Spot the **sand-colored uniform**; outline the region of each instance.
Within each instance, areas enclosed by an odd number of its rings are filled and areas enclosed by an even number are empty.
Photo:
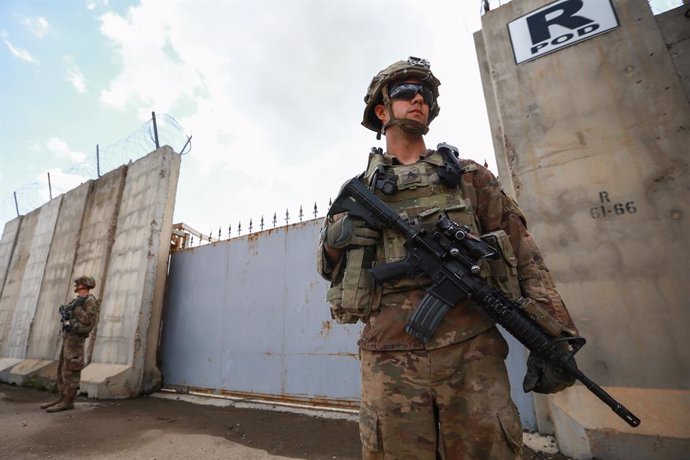
[[[390,281],[377,288],[370,310],[359,318],[366,323],[359,341],[362,364],[362,398],[360,412],[360,430],[364,458],[435,459],[437,450],[446,458],[483,459],[505,459],[520,458],[522,429],[517,411],[510,397],[510,388],[504,361],[507,354],[507,344],[495,327],[494,321],[470,300],[463,300],[447,313],[430,342],[426,344],[406,333],[404,329],[410,316],[423,297],[430,280],[424,276]],[[398,190],[390,196],[376,190],[376,195],[412,224],[427,228],[432,228],[440,213],[445,213],[455,222],[468,226],[476,236],[500,230],[507,234],[514,254],[507,265],[514,272],[519,295],[533,299],[562,323],[572,327],[572,320],[555,288],[540,252],[527,230],[525,217],[513,199],[504,193],[497,179],[489,170],[470,160],[460,160],[462,175],[459,186],[449,188],[441,183],[437,171],[444,163],[442,155],[429,149],[415,164],[401,166],[393,156],[384,155],[377,161],[383,164],[387,175],[395,175]],[[394,230],[384,229],[381,242],[376,249],[376,263],[391,263],[405,258],[404,237]],[[318,271],[333,284],[328,296],[330,301],[348,267],[346,259],[335,265],[329,264],[320,245],[317,254]],[[333,317],[352,319],[352,315],[337,310],[339,303],[331,302]]]
[[[79,385],[81,371],[84,366],[84,347],[85,341],[97,321],[98,311],[98,303],[94,295],[89,294],[85,297],[77,297],[71,302],[76,303],[73,312],[73,318],[71,328],[62,331],[62,341],[57,378],[58,387],[64,398],[67,393],[76,395]]]

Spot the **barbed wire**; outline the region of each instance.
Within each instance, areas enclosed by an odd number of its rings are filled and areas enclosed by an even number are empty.
[[[154,129],[154,117],[144,123],[140,127],[127,137],[113,144],[103,147],[99,147],[100,155],[100,169],[101,175],[131,161],[138,159],[156,149],[156,133]],[[191,141],[184,133],[184,129],[176,119],[170,115],[164,114],[155,114],[155,129],[157,129],[159,145],[170,145],[177,153],[184,154],[191,152]]]
[[[99,177],[131,161],[135,161],[156,149],[157,145],[168,145],[181,155],[191,152],[191,136],[187,136],[181,124],[172,115],[152,113],[152,117],[125,138],[105,146],[96,145],[96,153],[84,162],[76,163],[65,169],[46,171],[45,180],[32,182],[21,187],[8,196],[0,197],[0,225],[18,216],[28,213],[41,206],[51,199],[74,188],[82,183]]]

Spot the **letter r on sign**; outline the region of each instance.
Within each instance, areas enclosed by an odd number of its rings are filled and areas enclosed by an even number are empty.
[[[527,23],[533,46],[551,38],[551,34],[549,30],[549,26],[558,25],[573,30],[594,22],[593,20],[585,17],[576,15],[583,6],[582,0],[567,0],[547,9],[541,10],[525,19]]]

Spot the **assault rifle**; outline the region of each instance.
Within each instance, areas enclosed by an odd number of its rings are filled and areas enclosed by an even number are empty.
[[[636,427],[641,423],[637,417],[578,369],[574,356],[586,342],[583,337],[556,337],[548,332],[524,307],[531,301],[520,298],[516,301],[509,300],[500,290],[491,287],[480,275],[479,259],[496,257],[494,248],[469,232],[469,228],[457,224],[443,214],[432,231],[416,228],[403,219],[375,195],[355,177],[344,186],[328,212],[329,216],[345,212],[352,216],[363,219],[372,228],[381,229],[385,228],[397,230],[405,237],[406,258],[400,261],[376,266],[368,270],[376,282],[380,283],[404,276],[413,276],[422,272],[431,278],[432,283],[422,300],[413,313],[406,327],[406,332],[426,342],[430,341],[440,322],[449,309],[465,298],[471,298],[492,318],[532,352],[562,369],[585,386],[631,426]]]

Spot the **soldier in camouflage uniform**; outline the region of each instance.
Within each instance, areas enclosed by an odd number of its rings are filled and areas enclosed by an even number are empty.
[[[56,412],[73,409],[75,400],[79,387],[81,371],[84,366],[84,348],[85,340],[95,325],[98,317],[98,301],[89,291],[95,287],[95,280],[89,276],[82,276],[74,280],[75,285],[74,291],[78,296],[68,304],[60,306],[60,310],[62,326],[62,342],[57,375],[58,392],[61,396],[57,400],[41,405],[42,410],[47,408],[47,412]]]
[[[509,348],[491,318],[469,299],[461,302],[448,312],[429,343],[423,343],[403,330],[414,308],[419,304],[431,279],[419,276],[404,278],[375,285],[366,269],[377,263],[395,262],[405,257],[404,238],[394,230],[384,229],[382,234],[366,226],[361,220],[342,215],[325,219],[317,258],[318,272],[332,283],[327,295],[333,318],[342,323],[366,322],[359,341],[362,376],[360,434],[364,459],[521,459],[522,428],[517,410],[511,399],[508,377],[504,362]],[[386,137],[386,152],[373,148],[366,171],[361,179],[374,193],[413,225],[432,228],[441,212],[480,235],[494,232],[501,236],[502,260],[481,272],[513,299],[523,296],[534,300],[562,324],[564,333],[576,334],[573,322],[555,287],[538,249],[526,227],[526,219],[516,202],[504,193],[497,179],[488,169],[470,160],[454,159],[426,147],[423,136],[440,109],[437,102],[439,82],[432,73],[427,60],[412,58],[394,63],[374,77],[365,97],[364,126]],[[572,385],[573,381],[538,360],[529,360],[524,390],[551,393]]]

